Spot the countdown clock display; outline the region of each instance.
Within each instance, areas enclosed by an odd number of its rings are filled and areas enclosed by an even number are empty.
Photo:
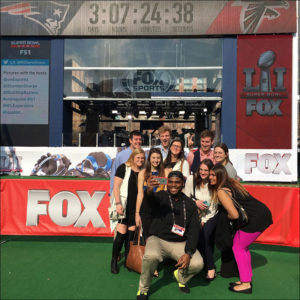
[[[68,34],[68,30],[77,32],[84,35],[154,35],[152,34],[170,35],[197,34],[207,29],[203,22],[203,18],[198,17],[203,15],[203,11],[207,11],[207,16],[211,17],[223,8],[226,1],[218,1],[212,10],[212,6],[205,1],[186,0],[184,1],[168,0],[152,1],[154,0],[134,1],[129,0],[115,1],[106,1],[86,1],[74,17],[72,22],[65,31],[64,34]]]

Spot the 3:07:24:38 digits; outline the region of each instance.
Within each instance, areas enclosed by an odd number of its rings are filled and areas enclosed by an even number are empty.
[[[128,21],[136,22],[138,17],[140,25],[151,24],[155,23],[160,24],[161,22],[170,23],[177,24],[184,23],[188,24],[193,22],[193,12],[194,10],[193,3],[189,2],[185,3],[179,2],[167,2],[170,7],[166,8],[159,6],[160,2],[145,2],[139,2],[139,6],[133,7],[134,2],[120,3],[110,2],[102,2],[101,9],[98,3],[92,3],[89,7],[92,17],[88,18],[91,24],[98,24],[101,15],[102,24],[108,22],[111,24],[128,24]],[[164,20],[162,17],[163,14]]]

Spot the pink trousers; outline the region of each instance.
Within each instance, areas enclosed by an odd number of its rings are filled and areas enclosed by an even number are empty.
[[[248,233],[240,230],[238,230],[235,235],[233,241],[233,246],[232,248],[238,268],[241,282],[251,282],[252,280],[252,275],[251,256],[249,248],[248,249],[249,245],[253,243],[261,233],[261,232]]]

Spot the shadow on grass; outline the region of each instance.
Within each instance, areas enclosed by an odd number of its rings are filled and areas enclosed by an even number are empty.
[[[159,289],[163,287],[173,283],[176,282],[173,276],[173,273],[176,268],[175,266],[176,262],[171,260],[165,260],[159,267],[159,278],[153,280],[152,283],[150,291],[153,293],[157,292]],[[204,286],[210,285],[209,284],[209,283],[205,278],[205,272],[203,269],[201,272],[194,277],[193,277],[189,283],[189,287]]]

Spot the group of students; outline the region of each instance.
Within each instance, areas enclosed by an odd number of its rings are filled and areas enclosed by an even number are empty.
[[[111,205],[115,205],[116,211],[120,217],[116,228],[111,261],[111,273],[119,273],[118,262],[123,244],[125,244],[125,265],[129,249],[129,243],[133,238],[136,227],[141,225],[146,242],[146,250],[143,261],[143,266],[137,299],[147,299],[151,281],[149,275],[158,277],[157,266],[166,253],[152,254],[168,242],[175,242],[169,248],[177,248],[177,243],[183,243],[182,253],[176,251],[176,255],[170,254],[171,258],[177,260],[178,269],[173,273],[181,291],[188,293],[187,281],[203,269],[203,260],[206,271],[206,279],[211,282],[216,276],[216,268],[213,255],[215,242],[224,249],[232,251],[238,268],[240,281],[229,284],[229,289],[234,292],[243,293],[252,293],[252,273],[250,253],[248,247],[272,222],[272,217],[268,208],[250,195],[240,183],[236,171],[229,159],[228,147],[224,143],[216,145],[212,150],[214,135],[210,130],[204,130],[200,135],[200,148],[195,151],[191,150],[188,154],[184,152],[184,142],[178,138],[171,141],[171,131],[169,127],[163,125],[159,130],[161,145],[150,149],[147,153],[141,148],[141,134],[135,131],[130,134],[129,140],[130,146],[118,154],[114,162],[111,186]],[[245,227],[236,229],[234,233],[225,234],[224,223],[228,229],[240,216],[232,200],[233,196],[242,205],[248,213],[249,222]],[[159,248],[156,241],[153,237],[159,238]],[[192,149],[192,139],[189,139],[189,145]],[[176,206],[182,202],[182,206]]]

